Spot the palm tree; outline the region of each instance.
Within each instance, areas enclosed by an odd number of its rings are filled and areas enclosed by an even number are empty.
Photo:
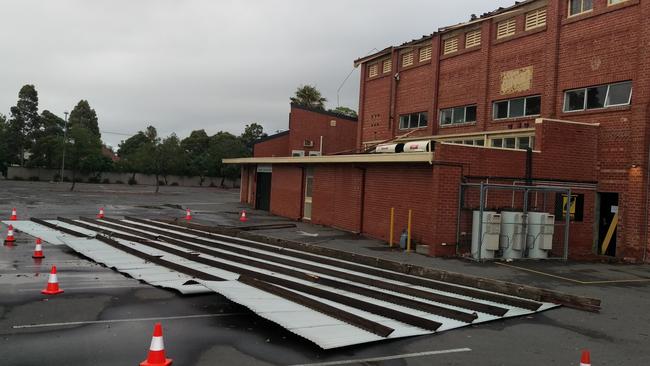
[[[290,99],[292,103],[316,109],[324,110],[327,99],[323,97],[316,87],[309,85],[303,85],[298,87],[295,93],[295,97],[291,97]]]

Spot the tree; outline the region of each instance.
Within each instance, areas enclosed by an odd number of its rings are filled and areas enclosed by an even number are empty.
[[[78,101],[78,103],[70,113],[69,120],[69,125],[71,129],[74,126],[80,126],[85,128],[91,132],[91,133],[101,139],[101,136],[98,125],[98,118],[95,110],[90,107],[89,103],[85,100]]]
[[[291,102],[295,104],[307,107],[321,110],[325,110],[325,103],[327,99],[323,97],[316,87],[309,85],[303,85],[298,87],[295,93],[295,96],[290,98]]]
[[[6,177],[6,170],[9,163],[8,161],[9,157],[7,146],[7,132],[8,126],[6,121],[6,117],[0,113],[0,173]]]
[[[247,151],[245,146],[241,139],[227,132],[219,132],[210,138],[209,156],[210,176],[219,176],[222,178],[220,186],[223,186],[226,178],[235,179],[239,176],[240,170],[239,166],[227,164],[223,164],[222,159],[240,157],[245,155]]]
[[[328,110],[331,112],[355,118],[358,118],[357,112],[354,110],[350,108],[342,106],[339,106],[338,108]]]
[[[7,147],[10,154],[9,161],[17,163],[24,167],[25,152],[30,148],[35,137],[34,133],[40,130],[40,118],[38,114],[38,93],[33,85],[25,85],[19,90],[17,105],[11,108],[11,118],[9,122],[8,131]]]
[[[119,145],[117,154],[120,158],[116,165],[117,171],[132,173],[131,181],[134,181],[136,173],[140,172],[144,173],[147,167],[146,162],[142,162],[142,160],[147,158],[143,154],[144,147],[148,145],[154,145],[159,141],[156,128],[152,126],[148,126],[144,131],[140,131],[126,140],[121,142]]]
[[[190,135],[181,141],[181,147],[187,159],[187,166],[186,173],[190,175],[199,176],[199,184],[202,186],[209,171],[209,164],[208,151],[210,142],[210,138],[205,131],[204,129],[192,131]]]
[[[240,138],[246,147],[252,152],[253,145],[260,139],[268,135],[263,131],[263,127],[259,124],[255,123],[251,123],[250,125],[246,125],[244,131],[240,136]]]
[[[95,135],[93,131],[84,127],[80,124],[76,124],[70,127],[68,135],[68,141],[66,141],[67,161],[67,167],[72,170],[72,184],[70,191],[74,190],[76,183],[76,177],[78,172],[100,172],[106,170],[110,165],[110,159],[102,155],[101,150],[101,141],[99,137]]]
[[[35,138],[31,150],[31,154],[27,165],[30,167],[37,167],[56,168],[60,167],[61,153],[63,146],[63,141],[65,121],[48,110],[44,110],[41,114],[40,118],[41,122],[41,127],[37,133],[34,133]]]

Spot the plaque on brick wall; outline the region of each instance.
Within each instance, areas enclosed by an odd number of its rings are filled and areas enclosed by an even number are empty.
[[[505,95],[529,90],[532,86],[533,72],[533,66],[530,66],[522,68],[506,71],[501,73],[501,83],[500,94]]]

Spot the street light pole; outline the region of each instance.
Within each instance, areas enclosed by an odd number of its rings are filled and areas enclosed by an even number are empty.
[[[65,165],[65,154],[66,150],[67,134],[67,125],[68,111],[64,112],[65,119],[64,120],[64,132],[63,145],[62,162],[60,178],[60,182],[63,182],[64,171]]]

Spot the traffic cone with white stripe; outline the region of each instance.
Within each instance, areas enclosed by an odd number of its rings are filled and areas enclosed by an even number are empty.
[[[162,327],[160,323],[155,323],[153,335],[148,355],[146,360],[140,363],[140,366],[167,366],[172,364],[172,359],[167,359],[165,354]]]
[[[104,209],[103,207],[99,209],[99,212],[97,216],[98,219],[103,219],[105,215],[104,214]]]
[[[186,209],[186,214],[185,218],[187,222],[191,221],[192,218],[191,211],[188,207],[188,209]]]
[[[580,364],[580,366],[591,366],[590,358],[590,354],[589,350],[583,350],[582,353]]]
[[[12,225],[9,225],[8,227],[8,231],[7,236],[4,242],[5,245],[12,245],[15,241],[14,234],[14,230]]]
[[[240,217],[240,222],[247,222],[248,220],[246,212],[246,210],[242,210]]]
[[[54,295],[59,294],[65,292],[59,288],[59,284],[58,283],[56,266],[52,266],[47,285],[47,287],[40,292],[43,294],[50,295]]]
[[[35,259],[39,259],[44,258],[44,257],[42,249],[42,242],[41,238],[36,238],[35,250],[32,256]]]
[[[17,219],[17,213],[16,208],[13,208],[11,214],[10,221],[16,221]]]

